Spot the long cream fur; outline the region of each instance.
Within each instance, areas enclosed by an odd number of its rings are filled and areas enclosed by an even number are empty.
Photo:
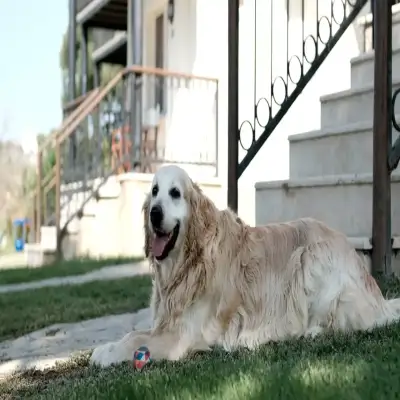
[[[184,192],[182,209],[187,211],[182,219],[180,233],[174,250],[165,260],[158,262],[151,253],[151,239],[152,231],[149,221],[150,194],[146,199],[144,207],[145,253],[154,271],[154,281],[151,302],[154,319],[154,327],[147,331],[131,332],[118,342],[104,345],[96,349],[92,356],[92,362],[104,366],[131,359],[133,351],[141,345],[147,345],[154,359],[177,360],[196,350],[206,350],[215,345],[223,346],[227,351],[240,347],[254,348],[266,342],[319,334],[329,330],[343,331],[365,330],[397,320],[400,316],[400,299],[386,300],[369,272],[367,262],[357,254],[344,235],[311,218],[259,227],[249,227],[229,209],[220,212],[181,168],[171,166],[160,169],[153,179],[160,187],[178,183]]]

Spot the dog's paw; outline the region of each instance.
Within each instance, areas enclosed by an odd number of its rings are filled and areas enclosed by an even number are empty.
[[[112,365],[118,364],[131,359],[131,355],[124,346],[119,343],[115,343],[111,342],[100,346],[95,349],[92,354],[90,359],[90,363],[97,366],[106,367]]]
[[[309,328],[308,329],[304,335],[307,338],[311,338],[313,339],[324,332],[323,328],[319,326],[314,326]]]
[[[207,352],[212,351],[212,349],[207,343],[203,341],[198,341],[200,342],[196,342],[194,346],[191,349],[191,350],[193,353],[202,352]]]

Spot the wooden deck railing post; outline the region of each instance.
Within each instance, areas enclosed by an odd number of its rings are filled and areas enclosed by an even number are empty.
[[[56,235],[56,251],[57,259],[60,259],[62,257],[61,240],[61,144],[59,140],[57,140],[56,145],[55,156],[56,160],[55,181],[55,213]]]
[[[43,161],[43,153],[40,149],[37,154],[37,176],[35,202],[36,212],[35,229],[36,227],[35,236],[35,241],[39,244],[41,239],[40,235],[42,222],[42,189],[43,171],[42,167]]]

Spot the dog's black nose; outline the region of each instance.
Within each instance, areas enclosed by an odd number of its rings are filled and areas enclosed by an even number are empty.
[[[150,219],[152,224],[154,228],[160,229],[163,218],[163,212],[161,206],[157,205],[156,205],[152,207],[150,211]]]

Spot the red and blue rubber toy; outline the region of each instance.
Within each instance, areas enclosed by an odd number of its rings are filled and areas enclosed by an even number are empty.
[[[145,346],[141,346],[134,352],[133,359],[133,365],[135,369],[142,370],[145,366],[151,362],[150,352],[148,348]]]

